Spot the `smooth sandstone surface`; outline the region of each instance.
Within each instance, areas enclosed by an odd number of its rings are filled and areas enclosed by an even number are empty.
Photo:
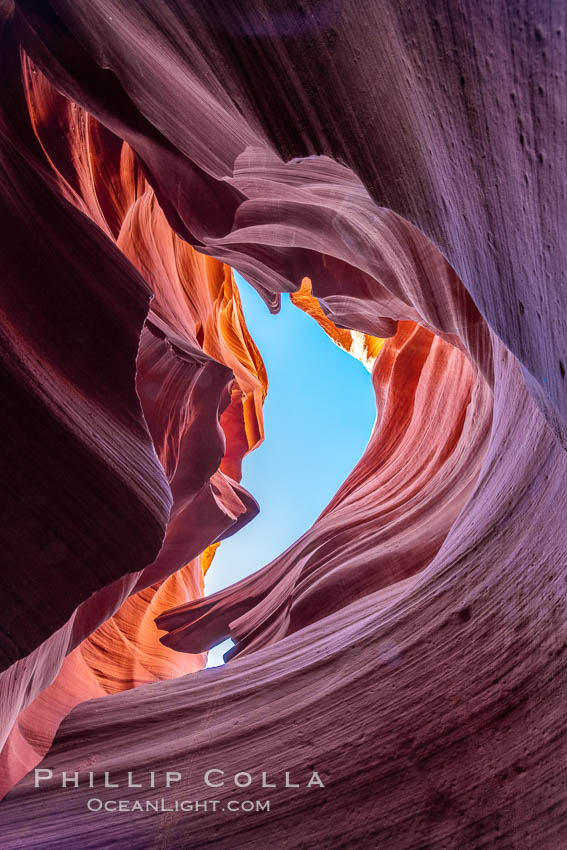
[[[0,803],[1,844],[8,848],[260,848],[560,848],[567,844],[566,680],[566,306],[564,242],[567,12],[559,4],[488,2],[220,2],[20,0],[3,4],[3,99],[0,197],[7,223],[3,231],[2,369],[5,379],[6,513],[2,654],[3,779],[6,790],[35,765],[59,771],[181,771],[184,780],[158,797],[199,799],[206,768],[307,777],[317,769],[326,788],[270,789],[271,813],[89,812],[89,790],[52,783],[35,790],[30,773]],[[263,438],[261,407],[269,378],[245,327],[230,266],[243,273],[276,312],[281,292],[290,292],[335,340],[372,365],[378,419],[365,454],[313,527],[275,561],[240,583],[202,600],[202,576],[220,539],[238,529],[259,507],[239,484],[241,458]],[[207,649],[228,635],[236,642],[226,668],[199,671]],[[236,795],[229,783],[214,793],[223,804]]]

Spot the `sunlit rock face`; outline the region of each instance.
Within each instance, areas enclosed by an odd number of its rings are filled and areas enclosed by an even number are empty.
[[[327,787],[317,790],[270,789],[272,811],[228,819],[222,810],[157,817],[151,812],[88,812],[85,790],[54,783],[38,791],[28,775],[0,804],[3,847],[171,847],[394,848],[560,848],[567,845],[565,741],[565,541],[566,327],[564,239],[565,10],[529,3],[513,15],[506,4],[323,3],[245,4],[58,0],[50,5],[21,0],[4,9],[1,197],[6,217],[2,261],[7,283],[2,338],[8,456],[4,634],[5,766],[7,787],[43,756],[60,721],[71,710],[41,766],[48,770],[181,771],[183,798],[199,799],[205,769],[307,777],[316,768]],[[370,366],[377,400],[377,422],[365,454],[311,529],[264,570],[202,601],[202,575],[220,538],[236,531],[258,508],[239,484],[241,458],[262,438],[261,404],[268,384],[259,354],[246,331],[229,265],[239,270],[275,310],[286,291],[343,347]],[[206,649],[229,635],[236,643],[227,668],[197,672]],[[229,783],[214,792],[222,803],[235,796]]]
[[[261,358],[247,331],[231,270],[217,260],[201,256],[172,232],[130,149],[82,109],[61,96],[25,56],[21,76],[32,127],[45,156],[40,165],[51,170],[61,196],[96,224],[142,274],[154,295],[140,338],[135,366],[135,385],[153,447],[170,487],[172,506],[160,551],[155,561],[105,587],[79,605],[65,625],[30,655],[0,675],[6,713],[0,766],[3,794],[45,755],[62,718],[80,701],[203,668],[206,656],[173,653],[160,643],[154,618],[177,604],[203,596],[203,578],[219,539],[249,520],[258,511],[254,500],[239,486],[241,458],[263,438],[262,405],[268,383]],[[55,567],[62,558],[45,561]],[[114,280],[109,270],[106,286]]]
[[[393,339],[387,341],[372,373],[377,397],[378,419],[364,456],[312,528],[273,563],[236,585],[198,602],[190,602],[157,618],[158,626],[171,632],[161,640],[168,646],[193,652],[202,651],[230,636],[237,643],[230,655],[253,651],[342,608],[365,595],[398,582],[425,568],[437,553],[455,519],[473,492],[489,438],[492,409],[492,391],[464,354],[419,325],[403,321]]]

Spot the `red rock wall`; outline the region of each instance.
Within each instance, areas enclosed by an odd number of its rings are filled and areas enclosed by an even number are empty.
[[[7,281],[2,342],[8,455],[5,608],[14,613],[2,637],[8,730],[22,707],[51,683],[57,670],[70,697],[61,715],[82,698],[73,663],[88,664],[103,698],[80,703],[63,723],[42,767],[60,770],[181,770],[184,782],[165,796],[198,798],[206,768],[278,775],[270,812],[229,818],[221,811],[164,815],[88,813],[84,788],[36,788],[28,775],[0,805],[4,846],[59,848],[233,847],[562,848],[567,842],[564,710],[567,548],[565,533],[566,315],[564,240],[565,9],[540,2],[375,3],[210,2],[19,1],[6,5],[0,196],[6,216],[2,261]],[[343,329],[384,341],[373,364],[378,419],[366,453],[311,530],[264,570],[206,600],[131,596],[123,620],[106,622],[129,593],[155,585],[249,518],[257,506],[237,483],[241,456],[262,437],[260,406],[266,384],[258,353],[239,325],[238,299],[224,263],[243,273],[276,312],[281,292],[297,292],[308,277],[331,336],[347,347]],[[237,644],[230,665],[114,693],[96,651],[112,628],[120,638],[144,610],[144,622],[127,674],[133,684],[145,680],[134,662],[151,647],[150,678],[164,678],[166,658],[183,664],[229,634]],[[23,765],[37,758],[31,713],[9,744]],[[317,768],[327,788],[292,792],[280,784],[283,770],[305,778]],[[27,62],[26,56],[74,106],[65,106]],[[155,610],[166,648],[159,648],[147,620]],[[235,794],[228,785],[214,791],[223,804]],[[191,596],[181,575],[171,595]],[[66,651],[90,633],[90,640],[63,662]],[[55,539],[46,544],[46,516]]]
[[[172,232],[130,149],[81,109],[61,96],[25,56],[22,76],[32,128],[44,154],[43,166],[51,168],[61,195],[99,227],[140,272],[153,291],[153,300],[141,334],[136,363],[136,386],[155,451],[168,480],[174,500],[159,557],[143,569],[128,575],[84,601],[58,633],[43,643],[37,651],[2,674],[0,681],[7,711],[0,762],[1,788],[3,794],[45,755],[62,718],[79,702],[149,682],[193,672],[204,667],[206,656],[174,653],[161,644],[154,620],[159,614],[177,604],[203,596],[203,573],[210,564],[215,541],[256,514],[255,501],[238,486],[242,457],[263,439],[262,405],[268,384],[263,362],[247,331],[231,270],[216,260],[198,254]]]

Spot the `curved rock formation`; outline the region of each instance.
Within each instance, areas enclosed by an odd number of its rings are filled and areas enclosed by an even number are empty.
[[[15,613],[3,640],[9,730],[25,703],[42,692],[11,739],[8,762],[31,765],[70,706],[84,699],[64,722],[42,765],[54,778],[36,790],[29,775],[0,804],[3,846],[52,848],[241,847],[541,848],[557,850],[567,844],[564,691],[566,540],[561,524],[566,507],[565,272],[561,235],[567,204],[563,184],[566,10],[536,2],[451,4],[322,2],[225,2],[18,0],[5,6],[3,66],[8,91],[2,117],[2,201],[8,214],[3,257],[7,286],[3,346],[8,407],[9,482],[27,510],[10,501],[7,586]],[[357,338],[372,365],[379,417],[365,455],[310,531],[261,572],[205,600],[192,599],[218,539],[237,530],[257,507],[238,484],[241,457],[262,438],[261,401],[267,385],[260,358],[244,329],[229,265],[239,270],[277,312],[281,292],[289,292],[349,351]],[[217,811],[89,811],[89,786],[61,788],[60,771],[143,775],[179,771],[180,781],[156,795],[167,801],[202,799],[205,770],[224,770]],[[46,539],[32,504],[37,485],[60,539],[69,540],[69,563],[54,571],[36,558]],[[237,794],[231,776],[244,770],[254,776],[246,797],[270,798],[271,811],[231,814],[221,809]],[[229,634],[237,641],[229,666],[168,679],[203,662],[193,657]],[[32,738],[45,710],[53,725],[37,749]],[[98,787],[103,803],[139,795]],[[134,628],[136,648],[126,655],[121,644]],[[262,771],[278,780],[268,793],[261,786]],[[314,770],[326,787],[305,787]],[[148,621],[157,614],[163,647]],[[85,664],[94,684],[79,687]],[[302,786],[285,788],[285,770]],[[41,599],[31,591],[31,580],[41,581]]]
[[[248,521],[258,509],[253,499],[238,485],[242,456],[261,442],[263,431],[261,406],[268,385],[263,363],[245,327],[238,293],[230,270],[214,259],[200,256],[171,231],[129,148],[85,112],[59,95],[27,58],[23,59],[22,76],[32,128],[65,200],[100,228],[141,273],[153,289],[152,305],[140,337],[136,363],[136,386],[155,451],[169,483],[173,502],[158,558],[146,557],[144,568],[121,578],[86,599],[67,622],[35,651],[0,675],[5,710],[0,789],[3,794],[47,752],[61,719],[80,701],[155,680],[194,671],[204,666],[204,657],[179,656],[159,643],[154,618],[168,607],[203,595],[203,575],[216,542]],[[147,486],[151,486],[151,465],[146,464]],[[53,566],[63,559],[41,562]],[[136,477],[142,481],[142,463]]]
[[[370,373],[375,360],[384,343],[384,339],[378,338],[353,329],[337,327],[328,317],[323,310],[318,300],[312,293],[312,285],[309,278],[305,278],[302,282],[299,290],[290,294],[290,299],[294,305],[313,317],[331,339],[341,348],[360,361]]]
[[[357,599],[406,578],[423,569],[437,553],[455,519],[473,492],[490,434],[492,394],[484,379],[474,370],[464,354],[420,326],[405,322],[385,345],[372,373],[377,397],[378,418],[366,452],[314,526],[273,563],[230,588],[199,601],[190,602],[158,617],[157,626],[170,632],[161,641],[168,646],[190,652],[204,651],[229,636],[237,643],[228,656],[253,651],[342,608]]]

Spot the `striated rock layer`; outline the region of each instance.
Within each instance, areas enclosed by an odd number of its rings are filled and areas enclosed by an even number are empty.
[[[158,459],[170,485],[173,502],[163,543],[157,559],[148,558],[144,569],[126,575],[83,601],[65,624],[32,653],[0,674],[4,711],[0,765],[0,791],[4,793],[45,755],[62,718],[80,701],[160,679],[194,671],[204,666],[205,657],[174,654],[160,644],[154,618],[172,605],[203,595],[203,575],[218,540],[254,516],[258,506],[239,485],[241,458],[263,438],[261,405],[268,385],[263,363],[244,325],[240,302],[230,269],[213,259],[200,256],[172,232],[129,148],[81,109],[60,95],[25,57],[22,76],[32,126],[63,198],[93,222],[144,275],[155,295],[139,341],[135,374],[137,392]],[[50,561],[52,567],[62,559]]]
[[[400,581],[424,568],[435,557],[449,530],[474,489],[489,438],[492,408],[492,392],[463,353],[415,323],[403,322],[392,340],[387,341],[375,365],[373,377],[377,398],[378,419],[365,454],[312,528],[273,563],[236,585],[202,600],[188,603],[158,617],[157,626],[170,631],[161,641],[171,647],[191,652],[203,651],[229,636],[237,643],[229,655],[253,651],[340,609],[364,595]]]
[[[419,576],[387,590],[375,592],[264,650],[222,668],[83,704],[66,722],[44,766],[53,770],[106,769],[125,779],[126,768],[139,777],[149,770],[182,769],[184,783],[158,797],[192,799],[203,795],[202,773],[213,766],[231,775],[239,769],[281,777],[284,766],[304,781],[315,765],[327,788],[297,791],[269,789],[272,814],[248,814],[228,820],[226,813],[127,814],[128,846],[142,848],[161,840],[167,847],[302,846],[305,828],[316,846],[412,847],[561,846],[565,837],[565,786],[558,766],[557,727],[564,712],[556,680],[563,674],[563,613],[564,577],[557,561],[541,560],[548,540],[554,536],[556,507],[564,501],[565,456],[527,392],[514,358],[500,348],[496,361],[495,426],[476,494],[467,504],[434,561]],[[55,781],[34,792],[29,781],[18,786],[0,810],[7,846],[30,847],[40,833],[44,847],[80,847],[117,846],[124,841],[125,821],[112,814],[86,812],[87,789],[59,788]],[[132,798],[132,792],[96,790],[98,799]],[[236,795],[229,783],[213,795],[224,803]],[[541,509],[541,525],[535,530],[528,518]],[[515,447],[516,464],[507,463],[509,444]],[[22,827],[22,816],[34,819],[32,828]],[[255,797],[268,797],[255,780]],[[520,556],[530,564],[530,569],[517,569]],[[91,839],[82,831],[92,822]]]
[[[83,699],[64,722],[41,767],[54,771],[182,772],[182,781],[157,797],[202,799],[204,770],[251,771],[257,784],[245,796],[271,799],[271,813],[89,812],[89,788],[63,788],[56,779],[37,790],[28,775],[0,804],[3,847],[211,847],[560,848],[567,844],[564,693],[565,685],[567,539],[564,534],[566,455],[564,224],[565,9],[538,3],[406,3],[204,3],[19,0],[6,8],[2,60],[8,87],[2,119],[2,201],[9,215],[2,258],[8,282],[3,335],[8,407],[9,487],[26,499],[24,512],[11,500],[6,594],[15,614],[3,637],[5,693],[15,695],[6,729],[27,701],[37,695],[9,742],[9,780],[39,758],[62,715]],[[257,507],[238,484],[241,456],[262,438],[260,409],[266,382],[259,356],[243,328],[237,293],[225,263],[241,271],[276,312],[281,292],[291,292],[340,345],[372,362],[378,414],[368,450],[311,530],[264,570],[208,599],[199,601],[200,565],[209,563],[220,536],[235,532]],[[46,530],[28,519],[48,513],[71,555],[58,570],[37,565]],[[151,683],[199,666],[198,654],[230,634],[238,657],[226,667]],[[223,804],[236,796],[230,779],[213,794]],[[280,780],[266,795],[257,780],[263,770]],[[133,797],[123,789],[96,790],[102,800]],[[33,739],[45,713],[52,725],[38,747]],[[281,787],[285,770],[302,779],[300,790]],[[318,771],[326,788],[304,788],[312,769]],[[31,509],[38,482],[43,505],[53,486],[47,509]],[[113,518],[95,513],[106,493]],[[120,643],[134,629],[137,635],[128,654]]]

